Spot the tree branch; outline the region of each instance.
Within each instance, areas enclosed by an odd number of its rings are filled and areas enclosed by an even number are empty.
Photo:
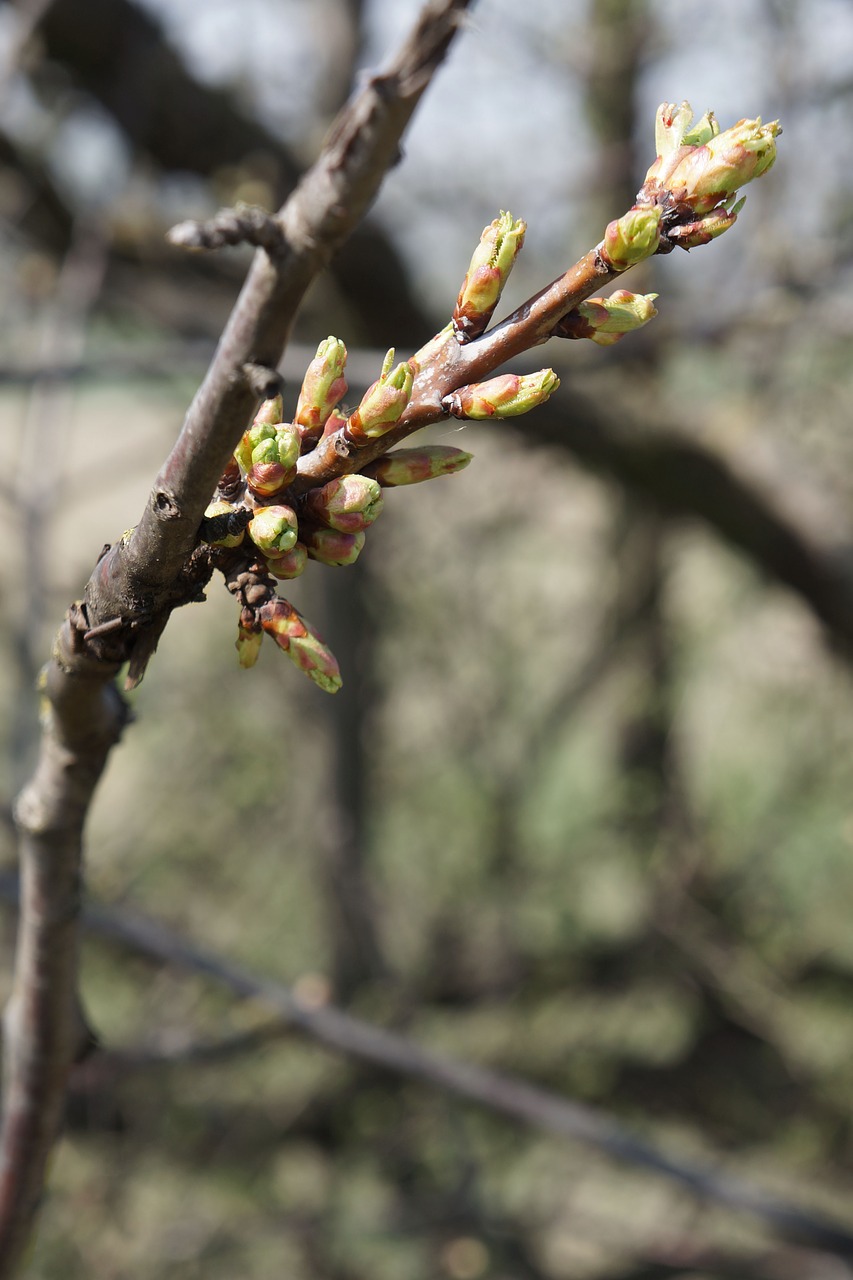
[[[209,950],[196,946],[157,921],[128,911],[90,907],[84,909],[84,922],[91,931],[140,954],[210,978],[242,998],[260,1000],[282,1020],[333,1051],[450,1092],[552,1136],[585,1143],[613,1157],[661,1175],[686,1188],[700,1200],[716,1203],[758,1218],[782,1238],[853,1259],[853,1231],[758,1190],[753,1185],[713,1169],[671,1157],[603,1111],[568,1100],[512,1076],[425,1049],[399,1033],[376,1027],[331,1005],[317,1007],[301,1000],[289,987],[258,977]]]
[[[469,0],[431,0],[388,72],[372,77],[343,111],[318,160],[279,215],[288,248],[274,260],[259,250],[206,378],[189,411],[176,444],[157,478],[138,529],[101,557],[88,586],[85,603],[73,606],[57,637],[43,686],[48,705],[36,773],[19,800],[16,813],[22,861],[22,901],[13,996],[6,1014],[4,1120],[0,1149],[0,1278],[14,1274],[25,1249],[40,1198],[47,1159],[59,1125],[67,1074],[79,1043],[75,991],[83,825],[97,782],[128,715],[112,682],[123,660],[151,652],[173,607],[197,597],[209,574],[209,564],[191,555],[203,512],[258,398],[257,366],[275,370],[304,290],[368,208],[397,153],[402,132],[453,37]],[[103,629],[118,618],[122,626]]]

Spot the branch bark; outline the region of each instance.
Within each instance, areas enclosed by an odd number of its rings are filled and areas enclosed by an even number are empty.
[[[259,250],[204,382],[189,411],[176,444],[158,476],[137,530],[103,555],[89,582],[84,603],[73,606],[59,633],[43,682],[48,707],[37,770],[16,805],[22,867],[22,901],[13,995],[5,1021],[5,1114],[0,1149],[0,1277],[12,1276],[18,1268],[33,1225],[49,1154],[59,1126],[67,1074],[81,1040],[76,999],[76,958],[82,873],[83,827],[97,782],[128,715],[113,682],[123,660],[149,656],[174,606],[197,597],[209,571],[192,553],[203,511],[259,397],[258,370],[275,370],[304,290],[363,215],[398,154],[400,138],[422,94],[449,47],[469,0],[431,0],[388,71],[372,77],[342,112],[320,156],[279,216],[286,244],[274,258]]]

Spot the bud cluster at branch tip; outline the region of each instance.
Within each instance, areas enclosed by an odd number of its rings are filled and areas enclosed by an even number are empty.
[[[200,526],[198,540],[209,545],[203,562],[219,568],[240,605],[237,647],[241,667],[254,665],[265,633],[323,689],[334,693],[341,683],[337,662],[319,636],[291,604],[275,594],[275,582],[298,578],[310,560],[337,567],[353,564],[365,544],[366,532],[383,509],[384,491],[461,471],[472,460],[469,452],[443,445],[422,445],[382,454],[393,439],[446,415],[465,420],[508,419],[542,405],[560,384],[551,368],[524,375],[506,373],[464,386],[457,383],[498,366],[488,337],[481,342],[524,241],[526,224],[504,211],[483,232],[468,269],[451,320],[409,359],[395,363],[395,349],[388,350],[380,373],[352,413],[344,405],[347,353],[344,343],[331,335],[320,343],[304,374],[292,422],[285,421],[282,396],[266,398],[243,434]],[[613,276],[677,245],[691,249],[723,234],[733,225],[744,202],[736,196],[740,186],[768,171],[775,159],[779,124],[745,119],[723,132],[710,111],[695,123],[688,103],[666,104],[657,113],[655,136],[657,156],[631,210],[608,224],[601,244],[577,264],[567,311],[548,334],[610,346],[655,317],[657,293],[635,294],[620,288],[606,297],[586,297],[594,277]],[[511,339],[500,358],[539,343],[546,335],[528,323],[540,293],[505,322]]]
[[[637,206],[661,208],[665,213],[664,232],[668,248],[675,244],[688,249],[706,243],[722,234],[732,226],[744,203],[736,199],[740,187],[768,172],[776,160],[776,137],[782,132],[778,121],[763,123],[761,118],[744,119],[722,132],[712,112],[708,112],[694,125],[692,111],[687,101],[678,105],[665,103],[658,109],[655,134],[658,155],[647,173],[637,199]]]
[[[522,219],[514,220],[509,212],[501,212],[500,216],[485,228],[472,257],[458,296],[452,319],[458,340],[463,343],[480,336],[486,329],[517,257],[523,245],[527,225]]]
[[[521,415],[545,402],[559,385],[559,379],[552,369],[546,369],[527,375],[505,374],[481,383],[465,386],[445,396],[442,401],[442,406],[447,413],[457,418],[479,420],[494,418],[503,419]]]
[[[386,355],[380,376],[367,390],[358,407],[346,422],[345,433],[354,444],[361,444],[386,434],[399,420],[408,404],[411,395],[414,375],[410,362],[402,362],[393,367],[395,354],[393,347]]]
[[[610,346],[621,340],[626,334],[642,327],[658,314],[653,302],[659,295],[655,293],[640,295],[624,290],[617,290],[609,296],[587,299],[569,312],[554,328],[553,336],[575,339],[587,338],[602,346]]]

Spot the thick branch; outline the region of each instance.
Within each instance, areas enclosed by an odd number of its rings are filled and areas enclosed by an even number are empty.
[[[20,837],[23,912],[18,939],[13,992],[4,1017],[5,1086],[3,1135],[0,1150],[0,1275],[11,1275],[27,1243],[34,1209],[41,1195],[45,1162],[59,1126],[68,1069],[82,1046],[84,1031],[75,1001],[82,834],[86,814],[108,753],[119,737],[126,718],[124,704],[112,683],[105,683],[103,665],[75,654],[76,633],[68,622],[59,633],[44,692],[53,706],[43,733],[36,773],[17,801],[16,820]]]
[[[88,585],[86,605],[72,607],[48,668],[45,689],[50,708],[36,774],[19,801],[23,891],[14,994],[6,1020],[4,1124],[0,1152],[0,1278],[13,1275],[23,1253],[41,1194],[47,1159],[59,1125],[66,1077],[77,1046],[76,944],[82,857],[82,829],[95,786],[125,718],[123,703],[111,683],[127,656],[138,670],[152,650],[172,608],[197,596],[210,568],[191,554],[205,506],[260,393],[257,368],[275,370],[304,290],[369,206],[398,150],[401,133],[447,48],[468,0],[435,0],[425,8],[416,29],[387,74],[373,77],[341,116],[318,161],[279,216],[287,247],[275,260],[259,251],[204,383],[190,409],[179,438],[156,482],[138,530],[101,559]]]

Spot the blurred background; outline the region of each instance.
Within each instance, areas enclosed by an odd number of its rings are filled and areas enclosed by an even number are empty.
[[[655,323],[612,350],[556,341],[521,370],[551,362],[564,381],[548,406],[511,426],[431,428],[428,438],[468,448],[476,458],[462,475],[389,495],[358,566],[345,571],[313,566],[288,594],[323,630],[341,662],[346,687],[329,700],[268,645],[251,673],[236,666],[236,606],[216,581],[205,606],[176,613],[134,703],[135,720],[103,781],[88,834],[88,890],[114,934],[84,939],[84,997],[105,1049],[77,1071],[29,1275],[43,1277],[365,1280],[652,1280],[657,1277],[849,1278],[846,1262],[775,1237],[756,1218],[696,1200],[676,1182],[508,1122],[434,1090],[332,1056],[203,978],[125,945],[121,923],[130,911],[301,993],[604,1110],[666,1149],[853,1225],[853,689],[853,436],[850,432],[853,234],[853,8],[842,0],[536,0],[480,0],[417,116],[370,219],[311,292],[284,367],[290,403],[318,341],[333,332],[350,347],[353,394],[375,377],[387,346],[406,356],[445,323],[479,232],[503,207],[528,220],[528,238],[505,298],[507,311],[574,262],[631,203],[652,156],[656,105],[685,98],[727,126],[744,115],[783,119],[778,166],[753,188],[735,229],[709,247],[653,260],[627,283],[661,293]],[[242,249],[199,258],[167,246],[168,226],[240,200],[278,207],[363,71],[388,58],[418,12],[418,0],[22,0],[0,5],[0,506],[6,546],[0,562],[0,737],[6,898],[14,867],[11,801],[33,764],[37,735],[36,675],[68,603],[80,594],[101,547],[134,523],[206,365],[249,259]],[[15,918],[7,903],[0,936],[7,984]]]

